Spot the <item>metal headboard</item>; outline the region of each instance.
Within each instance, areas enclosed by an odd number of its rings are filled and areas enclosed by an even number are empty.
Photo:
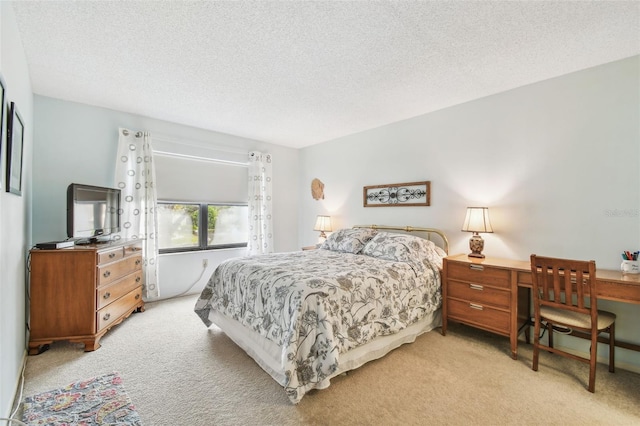
[[[442,242],[442,247],[445,252],[449,255],[449,243],[447,237],[443,231],[435,228],[428,228],[407,226],[403,227],[397,226],[373,225],[354,225],[353,228],[369,228],[378,230],[382,230],[403,231],[408,233],[415,232],[423,232],[427,234],[427,240],[431,241],[431,235],[434,234],[438,235]]]

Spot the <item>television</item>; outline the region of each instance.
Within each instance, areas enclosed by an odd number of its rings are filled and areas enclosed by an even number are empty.
[[[72,183],[67,187],[67,233],[68,237],[76,240],[76,244],[90,244],[104,241],[104,237],[120,231],[120,211],[121,193],[119,189]]]

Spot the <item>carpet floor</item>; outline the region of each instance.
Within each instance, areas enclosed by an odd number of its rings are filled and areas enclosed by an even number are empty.
[[[640,424],[640,375],[620,369],[611,375],[605,365],[598,364],[595,394],[587,392],[588,365],[546,353],[541,354],[539,372],[531,371],[531,345],[520,344],[518,360],[511,360],[508,339],[460,325],[452,324],[446,337],[438,329],[420,336],[414,343],[402,346],[384,357],[347,374],[333,379],[329,388],[308,393],[297,406],[290,403],[283,389],[249,357],[215,326],[207,329],[193,311],[195,295],[146,304],[146,312],[135,314],[105,335],[98,350],[85,353],[79,345],[63,342],[54,343],[47,352],[27,358],[24,395],[32,395],[84,378],[118,371],[144,425],[393,425],[432,424],[455,425],[627,425]]]

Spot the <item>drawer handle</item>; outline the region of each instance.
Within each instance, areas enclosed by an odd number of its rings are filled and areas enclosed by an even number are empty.
[[[139,283],[141,281],[141,277],[139,276],[137,276],[135,280],[136,283]]]
[[[137,259],[135,263],[136,267],[138,265],[140,265],[141,261],[140,259]]]
[[[469,266],[471,270],[481,271],[485,270],[484,269],[483,265],[471,264]]]
[[[107,313],[103,316],[103,320],[105,321],[109,320],[111,315],[109,314],[111,313]]]
[[[483,291],[483,287],[484,288],[482,285],[474,284],[469,284],[470,289],[474,290]]]
[[[136,300],[140,299],[140,294],[136,294],[135,297]]]
[[[479,310],[483,310],[483,306],[478,304],[470,303],[469,306],[472,309]]]
[[[110,253],[108,257],[110,258],[114,258],[116,255],[116,253]]]
[[[111,294],[108,292],[106,292],[103,296],[103,297],[105,300],[110,298]]]
[[[108,278],[111,274],[109,270],[108,270],[104,272],[103,275],[104,278]]]

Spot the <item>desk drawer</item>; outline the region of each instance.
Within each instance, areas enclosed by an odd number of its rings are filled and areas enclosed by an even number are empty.
[[[481,304],[449,298],[446,302],[448,309],[448,315],[449,319],[466,323],[473,326],[508,335],[510,330],[510,315],[508,311],[504,311]]]
[[[449,280],[447,286],[447,297],[451,297],[465,300],[479,304],[487,304],[496,307],[502,308],[506,310],[510,309],[510,291],[472,283]]]
[[[497,287],[510,288],[510,271],[485,265],[453,262],[447,262],[447,278],[452,279],[487,285],[491,285]]]
[[[523,272],[519,271],[517,274],[517,282],[519,286],[523,285],[531,287],[532,285],[532,277],[531,272]]]

